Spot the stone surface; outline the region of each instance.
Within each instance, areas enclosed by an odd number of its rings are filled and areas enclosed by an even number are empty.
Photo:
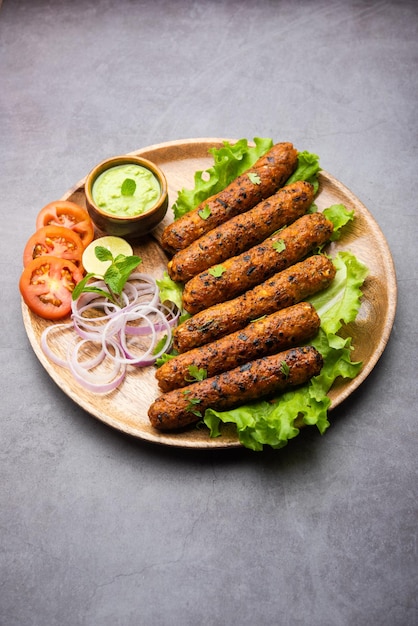
[[[0,179],[2,226],[0,367],[2,371],[0,517],[0,623],[5,626],[209,625],[412,626],[418,623],[417,594],[417,342],[417,205],[416,192],[418,71],[418,4],[413,1],[283,1],[101,0],[4,0],[0,12]],[[305,431],[283,450],[258,453],[242,450],[208,453],[156,447],[128,438],[96,421],[66,397],[47,375],[30,348],[21,319],[18,286],[22,251],[41,206],[61,196],[103,158],[169,140],[206,136],[235,138],[260,136],[289,141],[320,155],[322,166],[345,184],[368,206],[388,240],[397,269],[399,292],[397,315],[389,344],[373,372],[359,390],[333,413],[331,429],[322,437],[314,430]]]

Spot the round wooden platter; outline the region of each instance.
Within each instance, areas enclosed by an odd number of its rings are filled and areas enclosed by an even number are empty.
[[[316,200],[319,211],[333,204],[341,203],[355,212],[355,219],[345,231],[341,241],[331,244],[329,252],[333,255],[339,250],[350,251],[369,268],[369,273],[364,285],[364,295],[357,320],[345,330],[353,339],[353,359],[362,361],[364,367],[354,380],[337,380],[329,394],[332,410],[349,396],[369,375],[384,350],[390,335],[395,315],[397,296],[396,276],[390,251],[384,236],[370,212],[347,188],[327,172],[321,171],[320,176],[320,188]],[[50,323],[31,313],[22,302],[23,320],[29,340],[39,360],[56,384],[76,403],[90,414],[113,428],[138,438],[159,444],[187,448],[227,448],[241,446],[233,426],[224,425],[221,437],[211,439],[206,428],[193,428],[177,433],[161,433],[152,428],[147,417],[148,407],[159,394],[154,374],[154,367],[142,368],[131,368],[125,380],[119,388],[106,395],[98,395],[87,391],[77,383],[67,369],[55,365],[48,360],[40,346],[41,333]],[[142,258],[141,271],[150,273],[159,278],[163,275],[168,259],[158,243],[163,228],[173,219],[171,208],[181,188],[193,188],[195,171],[208,169],[213,163],[213,158],[208,151],[211,147],[220,147],[225,139],[213,138],[203,138],[168,142],[147,147],[134,152],[156,163],[166,174],[169,189],[170,207],[164,222],[147,238],[135,244],[135,252]],[[85,207],[84,179],[62,196]]]

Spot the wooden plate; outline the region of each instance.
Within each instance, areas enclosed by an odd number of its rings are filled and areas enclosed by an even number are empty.
[[[354,380],[336,382],[329,394],[333,409],[349,396],[369,375],[385,348],[393,325],[397,296],[396,278],[391,254],[386,241],[378,225],[366,207],[343,185],[323,170],[320,174],[320,187],[316,202],[320,210],[336,203],[342,203],[349,209],[355,211],[355,220],[346,231],[341,241],[331,244],[331,255],[342,249],[351,251],[369,267],[369,273],[364,286],[364,296],[357,320],[346,330],[353,338],[353,359],[363,361],[363,369]],[[112,427],[135,437],[162,445],[192,448],[224,448],[240,446],[233,426],[224,425],[222,437],[210,439],[206,429],[199,430],[195,428],[176,434],[160,433],[152,428],[148,420],[147,411],[150,404],[159,394],[153,367],[132,369],[120,388],[106,396],[92,394],[78,385],[67,370],[51,363],[45,356],[40,346],[40,336],[45,327],[50,323],[32,314],[23,302],[22,307],[24,324],[31,344],[38,358],[51,377],[65,393],[90,414]],[[170,207],[177,198],[178,191],[184,187],[193,188],[195,171],[208,169],[214,162],[207,150],[213,146],[220,147],[224,140],[215,138],[174,141],[147,147],[132,153],[143,156],[160,166],[168,180]],[[172,213],[170,209],[164,221],[149,238],[136,246],[134,251],[142,257],[142,271],[161,277],[168,260],[158,241],[163,229],[172,219]],[[62,199],[69,199],[85,207],[84,178],[64,195]]]

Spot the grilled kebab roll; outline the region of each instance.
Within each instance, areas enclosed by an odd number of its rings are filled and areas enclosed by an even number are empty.
[[[314,255],[274,275],[267,280],[241,295],[231,300],[209,307],[181,323],[173,332],[173,345],[176,350],[181,353],[210,342],[243,328],[253,320],[302,301],[311,295],[328,287],[335,275],[336,271],[332,261],[323,255]]]
[[[160,388],[165,392],[191,384],[190,366],[204,370],[207,378],[234,368],[254,359],[273,354],[291,347],[302,345],[317,333],[320,323],[320,319],[313,306],[305,301],[295,305],[279,311],[252,322],[242,330],[237,331],[209,344],[199,347],[177,356],[164,363],[156,372],[156,377],[159,383]]]
[[[321,213],[314,213],[303,216],[286,228],[268,238],[264,242],[237,256],[226,260],[220,265],[203,272],[192,278],[185,286],[183,293],[183,305],[187,312],[194,314],[213,305],[235,297],[254,287],[274,274],[283,270],[303,258],[314,249],[323,244],[331,237],[333,230],[333,224]]]
[[[206,409],[225,410],[244,404],[249,401],[272,395],[288,388],[304,384],[319,373],[323,364],[322,356],[313,346],[290,348],[286,351],[249,362],[241,366],[188,386],[168,392],[157,398],[149,408],[148,415],[152,426],[160,430],[175,430],[192,424],[202,418]]]
[[[298,153],[291,143],[285,142],[276,144],[264,155],[257,160],[254,165],[239,176],[223,190],[200,203],[197,207],[165,228],[162,234],[161,244],[164,249],[173,253],[186,247],[207,232],[236,215],[252,208],[261,201],[276,192],[286,181],[295,170],[298,162]],[[205,208],[209,208],[209,216],[202,218],[199,213]]]
[[[241,253],[262,241],[277,230],[293,222],[304,214],[313,202],[314,196],[314,187],[306,181],[298,181],[282,188],[273,195],[259,203],[253,208],[244,213],[239,214],[213,229],[182,250],[178,251],[168,263],[168,272],[173,281],[186,282],[194,276],[216,264]]]

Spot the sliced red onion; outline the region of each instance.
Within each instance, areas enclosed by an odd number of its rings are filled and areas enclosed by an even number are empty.
[[[88,390],[98,393],[107,393],[120,385],[126,374],[128,365],[143,367],[153,365],[156,359],[169,349],[172,339],[171,329],[176,325],[180,312],[174,304],[160,303],[159,290],[156,281],[151,275],[134,272],[125,285],[121,297],[122,307],[96,292],[84,292],[72,305],[72,322],[47,327],[41,337],[41,346],[48,358],[58,365],[69,368],[76,380]],[[54,330],[71,329],[75,330],[75,341],[69,348],[66,360],[55,354],[48,343],[49,335]],[[80,359],[80,351],[89,343],[95,345],[96,355],[88,359]],[[112,368],[106,372],[92,372],[106,359],[112,363]],[[166,332],[165,341],[158,353],[155,352],[159,334]],[[108,290],[104,281],[96,280],[88,285],[106,291]],[[139,347],[136,354],[134,343],[140,339],[147,345]]]
[[[68,363],[67,359],[63,359],[56,354],[51,348],[48,343],[49,339],[49,335],[54,332],[59,332],[63,330],[68,330],[73,326],[71,322],[67,323],[62,323],[56,324],[46,327],[41,336],[40,340],[40,344],[42,349],[47,357],[53,362],[58,365],[63,367],[68,368]]]
[[[78,361],[78,355],[81,348],[87,340],[80,340],[77,344],[69,360],[69,368],[76,380],[84,387],[90,391],[103,394],[112,391],[120,385],[126,374],[126,366],[118,362],[113,358],[111,359],[112,363],[112,368],[109,372],[97,374],[92,373],[89,371],[105,360],[106,355],[101,348],[97,357],[87,362],[82,363]],[[120,346],[111,340],[109,342],[113,347],[116,355],[120,354]]]
[[[157,342],[157,333],[161,327],[168,332],[162,353],[166,351],[170,345],[171,341],[171,328],[163,313],[159,309],[148,306],[139,305],[135,309],[130,308],[122,315],[115,317],[107,324],[102,336],[103,348],[107,353],[107,344],[109,337],[114,337],[117,333],[125,357],[117,357],[118,362],[139,366],[150,365],[154,363],[157,357],[154,352]],[[132,337],[137,336],[146,337],[147,335],[149,339],[147,347],[140,356],[136,355],[133,350],[128,346],[127,341],[128,336]],[[143,320],[148,327],[134,328],[128,326],[129,322]],[[148,318],[151,313],[159,318],[157,331],[157,323]]]

